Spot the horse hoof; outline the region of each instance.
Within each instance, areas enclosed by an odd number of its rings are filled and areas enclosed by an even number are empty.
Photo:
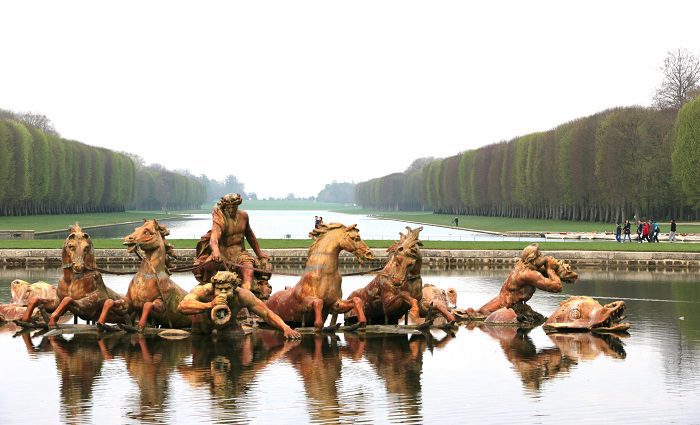
[[[334,333],[339,329],[340,325],[341,324],[335,324],[337,325],[332,325],[327,327],[323,327],[321,330],[322,333]]]
[[[427,330],[429,330],[432,326],[434,321],[430,320],[425,322],[424,323],[417,326],[417,329],[422,331]]]
[[[118,327],[97,322],[96,325],[99,331],[104,332],[116,332],[120,330]]]
[[[118,324],[118,326],[123,330],[132,333],[138,332],[139,330],[135,327],[130,325],[124,324]]]
[[[362,328],[366,328],[366,323],[357,323],[355,324],[350,326],[346,326],[344,329],[344,331],[349,332],[353,332],[358,330]]]

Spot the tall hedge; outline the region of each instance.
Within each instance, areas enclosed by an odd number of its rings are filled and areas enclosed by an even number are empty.
[[[0,215],[17,215],[123,211],[127,207],[146,207],[150,209],[170,209],[199,208],[206,198],[206,188],[201,180],[193,176],[176,173],[157,167],[137,169],[133,161],[127,155],[65,139],[44,132],[11,119],[1,119],[0,124]],[[145,187],[137,187],[141,183]]]
[[[391,193],[371,197],[369,188],[380,187],[390,180],[396,185],[413,177],[399,173],[357,184],[357,202],[368,208],[415,209],[415,204],[439,213],[551,219],[605,221],[610,222],[632,217],[677,218],[686,217],[693,212],[684,205],[700,210],[700,99],[687,104],[677,116],[673,112],[637,107],[613,109],[563,124],[551,130],[529,134],[496,144],[489,145],[428,163],[419,173],[421,190],[412,192],[400,205],[386,205],[384,201]]]

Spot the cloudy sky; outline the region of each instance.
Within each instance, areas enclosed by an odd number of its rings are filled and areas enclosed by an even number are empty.
[[[700,2],[594,1],[344,1],[194,1],[44,2],[25,0],[0,4],[0,108],[45,113],[64,137],[90,144],[140,154],[146,161],[219,179],[233,173],[259,196],[314,195],[331,181],[362,181],[405,169],[416,157],[442,157],[543,129],[614,106],[647,105],[661,80],[660,67],[668,51],[682,47],[700,53],[697,30]]]

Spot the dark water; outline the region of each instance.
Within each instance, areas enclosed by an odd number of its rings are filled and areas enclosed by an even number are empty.
[[[80,335],[51,338],[15,336],[8,327],[0,329],[0,376],[4,377],[0,399],[0,423],[87,423],[481,423],[659,423],[700,423],[700,286],[697,274],[646,272],[582,272],[578,283],[565,287],[567,294],[536,293],[529,304],[546,315],[554,311],[561,300],[572,294],[593,296],[603,303],[619,298],[627,302],[627,319],[633,326],[626,338],[577,334],[548,336],[539,328],[523,334],[507,328],[460,328],[453,337],[437,330],[431,335],[367,335],[309,336],[298,342],[285,342],[274,332],[261,332],[233,339],[192,338],[176,341],[131,336],[102,338]],[[424,272],[424,282],[457,289],[459,307],[479,306],[496,293],[508,270],[476,271]],[[14,270],[0,270],[0,302],[9,300],[8,283],[13,279],[57,281],[58,270]],[[368,282],[369,278],[360,276],[344,279],[344,293]],[[107,284],[117,291],[125,291],[129,277],[107,278]],[[188,290],[195,283],[188,275],[176,275],[175,280]],[[294,281],[291,277],[273,277],[273,286],[277,289]]]

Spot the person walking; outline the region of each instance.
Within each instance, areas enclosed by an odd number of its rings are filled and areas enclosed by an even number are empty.
[[[616,232],[616,238],[617,242],[621,243],[622,242],[621,238],[622,228],[619,222],[617,223]]]
[[[631,230],[631,225],[629,221],[630,220],[625,220],[625,223],[623,228],[624,236],[622,241],[624,244],[625,239],[629,240],[630,244],[631,242],[631,238],[630,234]]]
[[[669,241],[671,242],[675,242],[676,240],[676,223],[674,219],[672,219],[670,223]]]
[[[651,242],[650,235],[650,226],[648,221],[643,221],[642,236],[642,241],[646,240],[647,242]]]
[[[643,223],[643,222],[639,220],[637,220],[637,241],[642,244]]]
[[[657,221],[655,220],[653,220],[652,225],[652,242],[660,243],[659,242],[658,235],[660,231],[660,227]]]
[[[458,226],[458,221],[459,221],[458,217],[455,217],[453,221],[455,226],[459,227]]]

